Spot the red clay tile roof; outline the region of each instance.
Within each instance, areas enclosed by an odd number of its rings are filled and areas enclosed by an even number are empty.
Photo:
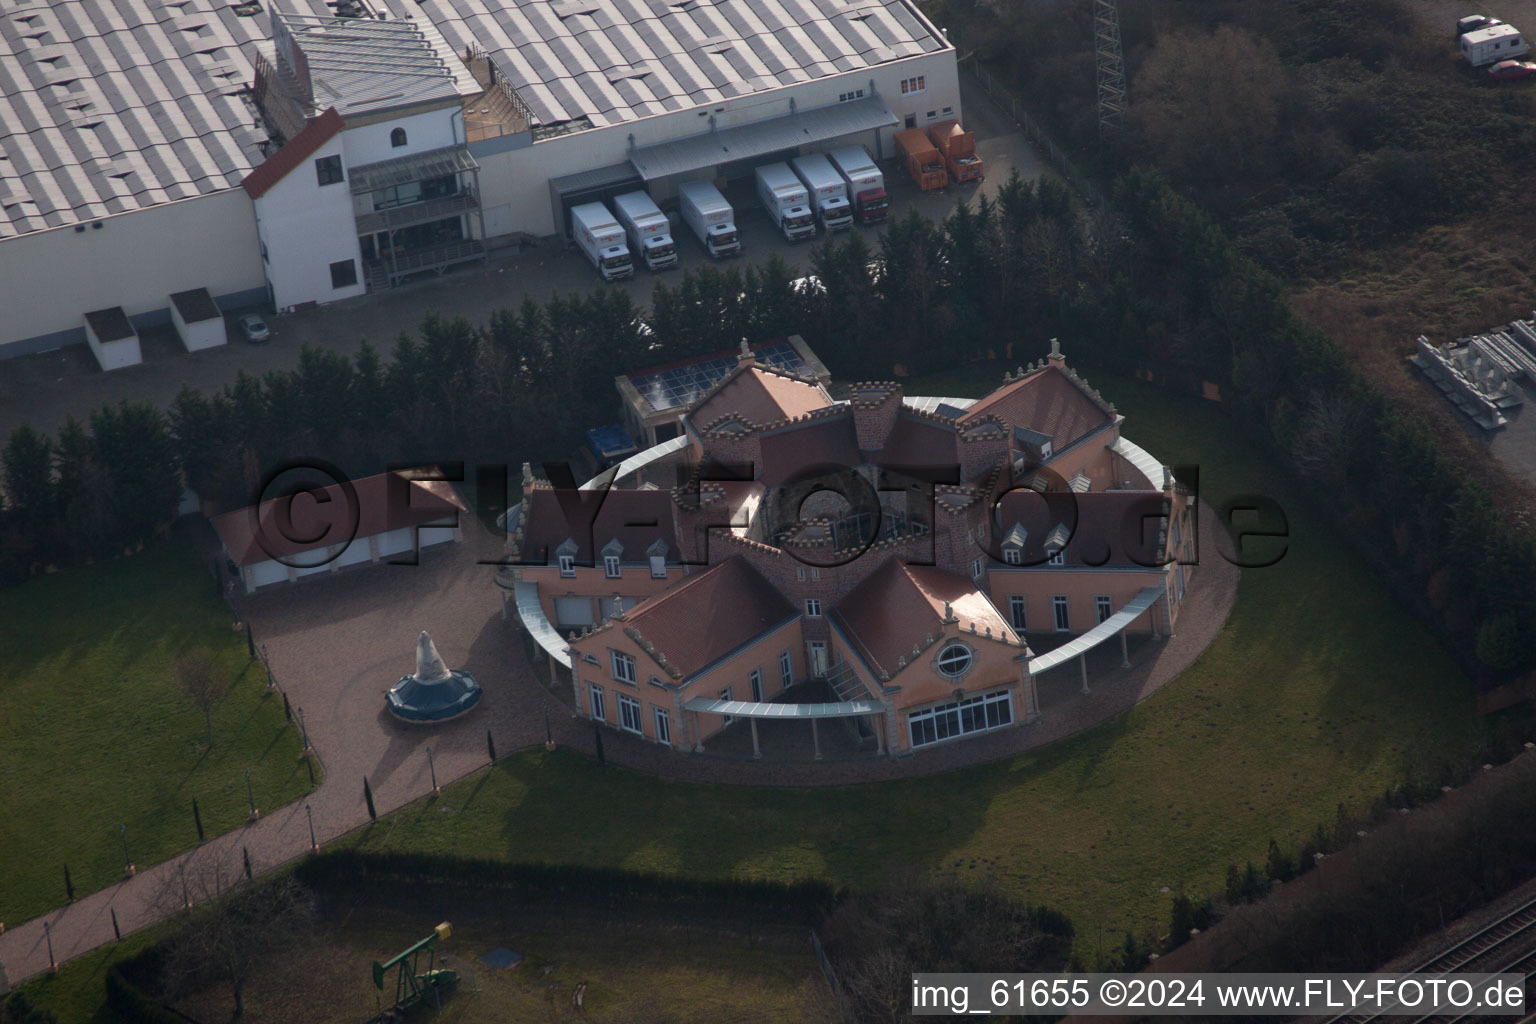
[[[265,501],[258,505],[212,517],[212,524],[232,559],[242,566],[322,548],[346,541],[350,517],[346,492],[340,484]],[[410,490],[391,504],[387,481],[388,473],[352,481],[356,499],[357,529],[351,543],[363,543],[372,535],[442,519],[455,510],[462,512],[467,508],[450,483],[441,481],[407,481]]]
[[[759,474],[766,487],[773,487],[816,471],[851,468],[861,464],[865,460],[859,449],[851,411],[843,415],[833,415],[760,436],[761,464]]]
[[[732,412],[754,426],[766,426],[819,409],[831,404],[819,385],[806,382],[753,364],[744,370],[740,368],[724,381],[688,415],[690,420],[699,430],[715,420]]]
[[[302,130],[245,177],[241,184],[253,200],[259,198],[301,164],[323,145],[343,129],[343,120],[335,108],[331,107],[307,124]]]
[[[627,561],[643,561],[647,548],[659,538],[667,542],[669,559],[676,560],[679,550],[675,536],[671,492],[658,490],[610,489],[604,497],[600,491],[568,492],[563,497],[574,506],[564,509],[557,491],[541,488],[530,491],[525,536],[520,551],[520,560],[526,563],[556,562],[556,549],[569,537],[577,543],[577,565],[596,565],[599,551],[616,537],[624,547],[622,558]],[[575,504],[577,497],[591,504]]]
[[[841,629],[876,673],[897,674],[897,658],[911,659],[913,646],[922,644],[928,633],[940,633],[946,601],[962,629],[968,630],[973,622],[980,636],[990,628],[993,637],[1019,643],[1017,634],[987,598],[967,577],[933,567],[908,565],[893,557],[846,595],[830,613]]]
[[[679,668],[684,680],[771,628],[796,615],[796,610],[750,565],[739,556],[730,558],[639,604],[627,613],[627,621],[614,624],[635,629],[643,640],[653,644],[652,656],[665,656],[668,665]]]
[[[1046,557],[1044,542],[1057,525],[1065,519],[1074,499],[1078,519],[1065,549],[1066,564],[1127,566],[1156,562],[1159,536],[1166,526],[1166,520],[1142,516],[1157,516],[1165,507],[1165,497],[1159,492],[1089,492],[1075,495],[1065,492],[1052,492],[1048,504],[1044,496],[1016,489],[1005,494],[1000,501],[1000,522],[991,538],[993,554],[1000,554],[1001,542],[1017,521],[1028,531],[1023,556],[1025,563],[1042,563]],[[1131,522],[1131,545],[1127,546],[1121,532],[1129,515]]]
[[[1004,385],[971,406],[959,422],[963,425],[973,423],[989,414],[997,415],[1014,427],[1022,427],[1050,435],[1054,451],[1060,451],[1098,426],[1111,421],[1113,417],[1061,371],[1049,366],[1044,369]]]

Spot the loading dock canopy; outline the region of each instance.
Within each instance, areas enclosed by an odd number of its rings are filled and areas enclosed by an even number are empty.
[[[723,164],[752,159],[802,146],[828,142],[860,132],[898,125],[899,120],[876,95],[864,99],[801,111],[656,145],[636,148],[630,155],[631,164],[647,182],[674,175],[694,172]]]

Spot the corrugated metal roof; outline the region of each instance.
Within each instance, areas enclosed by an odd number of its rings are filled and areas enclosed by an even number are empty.
[[[531,636],[555,661],[567,668],[571,668],[571,659],[567,641],[561,636],[547,617],[539,598],[538,583],[519,580],[514,582],[514,595],[516,607],[520,620]]]
[[[634,150],[629,158],[646,181],[735,161],[750,159],[803,145],[839,138],[856,132],[899,124],[899,120],[876,95],[861,100],[824,106]]]
[[[950,48],[907,0],[871,0],[850,5],[836,0],[644,0],[509,0],[492,6],[484,0],[437,0],[421,6],[459,51],[476,41],[488,51],[543,125],[587,117],[599,127],[697,106]]]
[[[232,6],[199,0],[171,3],[154,0],[57,0],[47,3],[0,6],[0,197],[0,240],[233,188],[263,158],[259,146],[266,140],[241,92],[251,81],[255,44],[269,35],[268,17],[239,17]],[[285,0],[284,6],[316,14],[327,13],[322,0]]]
[[[766,702],[744,702],[702,697],[693,697],[683,703],[684,710],[746,718],[779,719],[838,718],[883,713],[885,705],[873,700],[861,701],[798,704]]]

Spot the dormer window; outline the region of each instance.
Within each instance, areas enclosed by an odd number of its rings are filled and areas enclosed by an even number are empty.
[[[556,553],[561,577],[571,578],[575,576],[575,560],[578,548],[574,538],[568,538],[556,548]]]
[[[623,550],[623,546],[618,539],[614,538],[602,548],[601,553],[606,577],[612,579],[621,578],[621,558]]]
[[[665,579],[667,574],[666,565],[666,558],[668,546],[664,540],[658,539],[648,547],[646,553],[649,561],[651,576],[657,579]]]
[[[1065,564],[1064,549],[1058,549],[1050,553],[1048,560],[1048,565],[1055,566],[1062,566]]]
[[[1004,563],[1011,565],[1018,565],[1022,564],[1022,555],[1020,549],[1016,547],[1007,547],[1003,549]]]
[[[1022,552],[1028,537],[1027,531],[1020,523],[1016,522],[1004,535],[1001,545],[1004,563],[1012,565],[1022,565]]]

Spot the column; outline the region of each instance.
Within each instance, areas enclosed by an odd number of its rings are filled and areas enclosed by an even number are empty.
[[[822,759],[822,755],[819,746],[819,740],[817,719],[812,716],[811,721],[813,739],[814,759],[818,761]]]
[[[758,732],[756,722],[756,717],[751,717],[749,723],[753,745],[753,755],[754,759],[761,759]]]
[[[1024,721],[1029,723],[1039,720],[1041,716],[1036,678],[1025,668],[1023,675]]]
[[[1130,668],[1130,663],[1128,657],[1128,645],[1126,629],[1122,628],[1119,639],[1122,650],[1122,668]]]
[[[872,730],[877,740],[877,754],[885,754],[885,748],[882,724],[879,720],[879,716],[875,715],[870,715],[870,722]]]
[[[702,743],[702,729],[699,722],[699,712],[692,712],[693,717],[694,739],[695,741],[693,751],[696,753],[702,753],[704,749]]]

